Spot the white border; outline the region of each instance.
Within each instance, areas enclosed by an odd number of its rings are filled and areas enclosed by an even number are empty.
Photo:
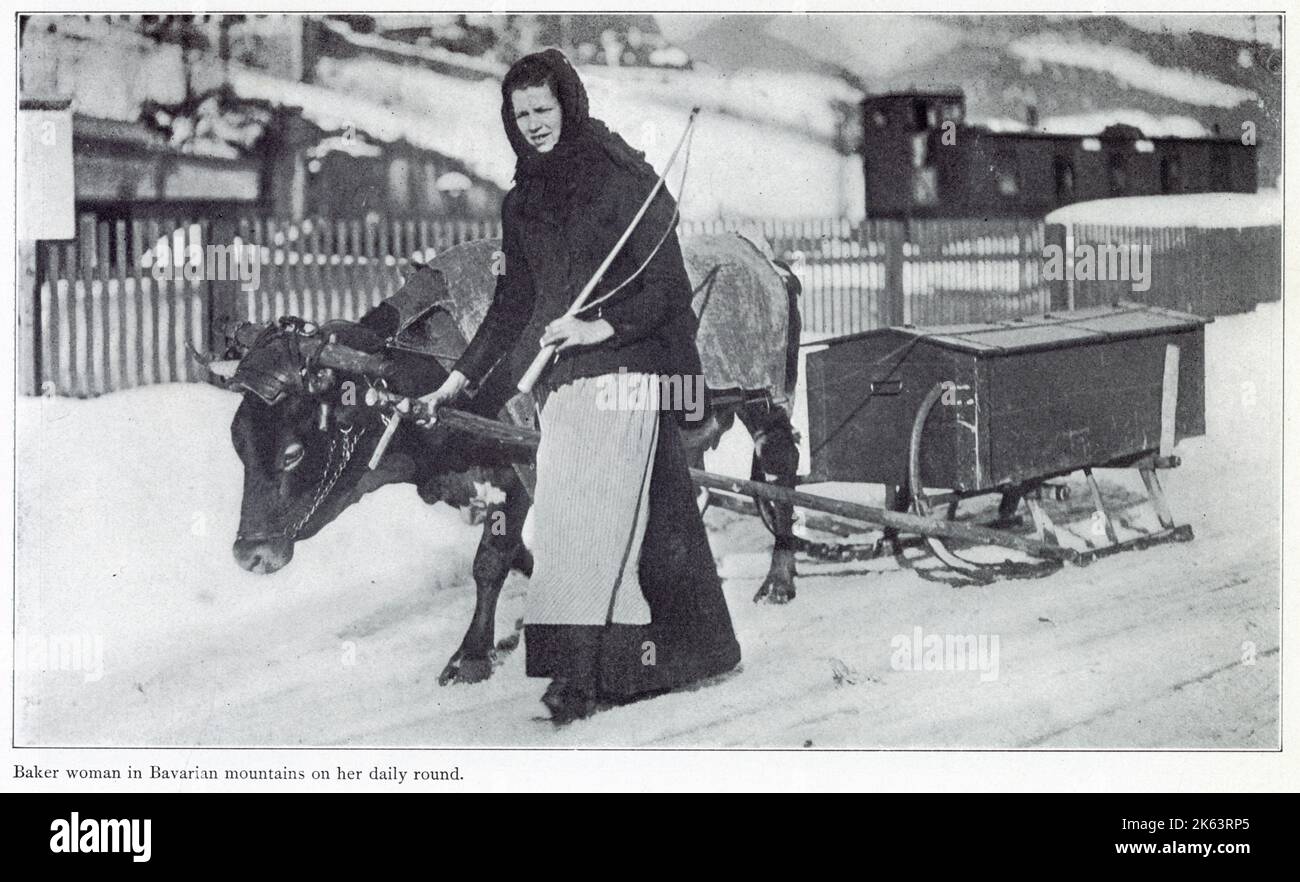
[[[8,742],[12,726],[13,679],[6,677],[2,716],[5,743],[0,788],[6,791],[202,791],[233,790],[347,792],[409,790],[601,790],[1034,791],[1292,791],[1298,787],[1296,713],[1286,713],[1293,705],[1298,681],[1295,658],[1283,652],[1283,752],[888,751],[669,751],[481,749],[467,750],[249,750],[245,749],[129,750],[13,749]],[[125,781],[79,782],[14,779],[14,763],[52,767],[72,763],[87,767],[199,766],[221,768],[368,768],[395,764],[407,768],[460,768],[464,781],[422,787],[377,785],[370,781],[284,784]],[[746,7],[758,12],[1025,12],[1171,15],[1165,4],[1036,3],[1031,6],[947,0],[939,10],[934,2],[790,2],[782,4],[752,0]],[[669,0],[636,5],[573,1],[529,4],[528,11],[663,12],[674,10],[698,14],[701,3]],[[1286,386],[1285,423],[1288,432],[1283,469],[1286,500],[1300,499],[1295,491],[1298,381]],[[13,430],[4,433],[4,482],[9,504],[0,511],[0,531],[13,536]],[[1182,0],[1179,9],[1219,14],[1280,13],[1228,0]],[[12,546],[5,541],[3,573],[7,590],[2,614],[6,666],[12,657]],[[132,11],[247,11],[250,4],[209,1],[199,8],[189,4],[134,3]],[[355,11],[355,3],[281,0],[276,11]],[[9,210],[0,213],[0,230],[7,278],[13,279],[14,218]],[[502,12],[520,9],[520,3],[496,2],[433,4],[433,8]],[[1300,377],[1294,318],[1286,339],[1285,374]],[[13,414],[13,358],[4,356],[2,411]],[[102,15],[116,10],[86,8],[86,4],[49,3],[28,12],[89,11]],[[12,347],[14,311],[7,308],[0,319],[0,349]],[[1286,251],[1287,302],[1300,272],[1294,247]],[[1299,563],[1295,545],[1284,541],[1283,567],[1293,581]],[[1295,633],[1300,602],[1284,604],[1284,636]],[[0,39],[8,58],[16,59],[16,18]],[[13,160],[3,163],[6,205],[14,205]],[[430,11],[430,3],[390,2],[383,11]],[[16,70],[4,80],[5,106],[16,108]],[[1283,50],[1294,44],[1293,16],[1283,20]],[[1297,143],[1295,115],[1286,115],[1286,144]],[[1294,506],[1286,509],[1283,536],[1294,535]],[[1284,179],[1285,206],[1296,205],[1295,185]],[[1295,75],[1287,65],[1284,96],[1292,94]]]

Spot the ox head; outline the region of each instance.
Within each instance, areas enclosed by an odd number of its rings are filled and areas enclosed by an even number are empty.
[[[383,484],[410,479],[414,464],[411,457],[394,452],[386,455],[375,470],[368,465],[385,426],[380,412],[366,405],[365,394],[371,385],[385,383],[394,366],[383,354],[384,339],[365,327],[349,322],[332,322],[316,327],[292,316],[268,326],[244,325],[235,332],[232,351],[239,359],[205,360],[215,379],[244,396],[231,424],[232,441],[244,467],[240,523],[232,551],[241,568],[258,573],[273,573],[291,561],[296,541],[311,537],[364,494]]]

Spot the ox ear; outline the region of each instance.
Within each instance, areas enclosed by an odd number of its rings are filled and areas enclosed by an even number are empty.
[[[232,351],[237,352],[241,357],[247,353],[254,343],[270,325],[270,323],[256,323],[234,320],[225,327],[225,338],[228,344],[228,353]]]

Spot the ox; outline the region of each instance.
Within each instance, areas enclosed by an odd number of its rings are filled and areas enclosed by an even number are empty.
[[[289,316],[265,327],[246,325],[236,331],[226,361],[206,360],[215,378],[244,395],[231,426],[232,441],[245,469],[240,523],[232,551],[241,568],[271,574],[291,562],[295,543],[312,537],[366,493],[391,482],[413,483],[424,500],[466,507],[475,499],[475,484],[491,483],[504,491],[503,518],[486,516],[473,567],[477,603],[465,637],[440,674],[439,683],[479,681],[491,675],[497,598],[510,568],[529,574],[532,561],[520,535],[531,499],[531,451],[459,433],[438,424],[428,431],[406,421],[395,431],[381,459],[370,461],[385,428],[382,412],[365,405],[370,385],[413,398],[439,386],[486,311],[494,285],[495,239],[453,247],[410,276],[403,288],[356,322],[334,321],[317,326]],[[698,340],[710,390],[711,412],[698,428],[684,430],[684,439],[695,463],[739,417],[755,442],[753,475],[793,487],[798,454],[786,407],[795,382],[799,326],[797,279],[748,240],[731,234],[685,238],[682,243],[700,322]],[[532,358],[540,329],[531,327],[463,409],[482,416],[529,424],[532,401],[513,396],[515,383]],[[776,538],[771,567],[754,600],[779,603],[793,599],[795,574],[791,508],[764,504],[759,507]]]

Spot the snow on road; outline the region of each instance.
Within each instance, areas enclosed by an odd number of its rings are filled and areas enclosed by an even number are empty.
[[[490,682],[439,688],[435,677],[463,634],[473,603],[470,567],[478,531],[445,506],[425,506],[410,487],[383,487],[299,549],[290,567],[270,577],[243,573],[229,554],[240,503],[240,466],[225,431],[237,403],[233,395],[202,385],[158,385],[85,401],[53,398],[19,400],[16,743],[20,745],[419,745],[891,747],[1275,747],[1278,741],[1281,369],[1280,304],[1263,304],[1253,313],[1219,319],[1207,328],[1207,436],[1180,444],[1184,467],[1165,476],[1175,516],[1195,527],[1196,541],[1119,555],[1040,579],[958,589],[922,579],[891,561],[832,565],[802,561],[798,599],[784,608],[750,603],[764,573],[770,541],[757,521],[711,509],[711,533],[744,653],[743,670],[701,688],[609,710],[558,732],[539,719],[544,682],[524,678],[522,651],[507,653]],[[981,670],[900,670],[899,648],[919,634],[983,637]],[[77,670],[51,669],[34,657],[51,639],[72,637],[88,650]],[[497,637],[508,635],[522,610],[527,581],[513,574],[502,593]],[[1109,471],[1101,476],[1109,498],[1136,501],[1142,488],[1134,476]],[[744,443],[729,436],[713,468],[742,469]],[[102,646],[102,668],[89,663]]]

